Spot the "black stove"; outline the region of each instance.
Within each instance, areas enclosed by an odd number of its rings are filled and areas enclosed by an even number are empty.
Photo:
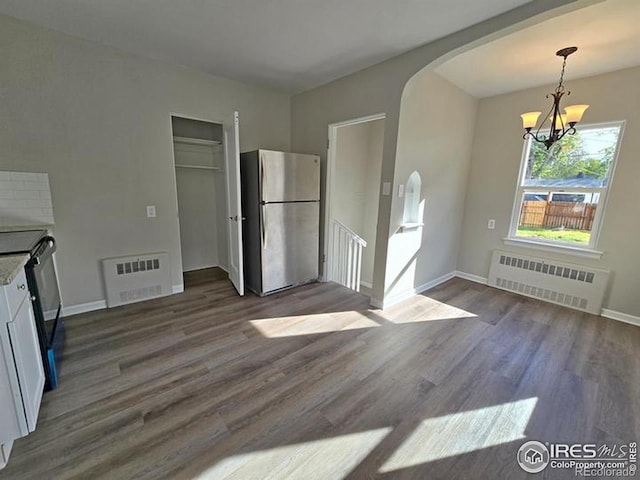
[[[64,324],[60,315],[62,306],[53,256],[56,249],[55,239],[45,230],[23,230],[25,231],[0,232],[0,255],[17,254],[23,253],[31,256],[25,267],[25,272],[30,293],[39,340],[46,380],[45,388],[49,390],[57,387],[57,372],[56,367],[59,363],[62,356],[65,335]]]

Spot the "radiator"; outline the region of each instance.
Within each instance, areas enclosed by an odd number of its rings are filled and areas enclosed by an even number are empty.
[[[162,252],[115,258],[102,259],[107,307],[113,307],[167,295],[172,294],[168,253]]]
[[[610,272],[605,270],[503,251],[495,250],[492,258],[488,282],[491,286],[561,305],[595,314],[600,315],[605,291],[608,283]]]

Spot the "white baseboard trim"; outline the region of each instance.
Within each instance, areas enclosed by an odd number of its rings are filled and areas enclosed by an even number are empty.
[[[608,309],[603,308],[601,314],[602,317],[604,317],[615,320],[634,325],[640,326],[640,317]]]
[[[105,309],[107,308],[106,299],[97,301],[74,305],[66,306],[63,305],[62,310],[62,316],[67,317],[84,313]],[[184,291],[184,287],[183,283],[178,285],[172,285],[172,294],[181,293]]]
[[[366,282],[361,280],[360,282],[360,286],[361,285],[368,288],[372,288],[372,283]]]
[[[486,285],[488,282],[488,278],[460,271],[455,271],[455,276],[464,279],[472,281],[477,283],[484,284]]]
[[[106,299],[97,301],[80,304],[68,306],[63,306],[62,311],[62,316],[65,317],[76,315],[93,311],[105,309],[107,308],[106,303]]]
[[[374,298],[371,299],[371,304],[379,308],[385,309],[389,307],[437,286],[447,281],[456,276],[456,272],[451,272],[419,286],[384,299],[380,306],[374,304]],[[375,300],[377,304],[380,301]]]

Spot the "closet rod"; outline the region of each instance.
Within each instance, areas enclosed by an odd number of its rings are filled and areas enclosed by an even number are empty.
[[[220,171],[220,167],[207,166],[191,165],[175,164],[175,167],[178,168],[196,169],[209,170],[216,171]]]
[[[186,137],[174,136],[173,138],[174,142],[180,143],[200,145],[217,146],[221,144],[221,141],[192,138]]]

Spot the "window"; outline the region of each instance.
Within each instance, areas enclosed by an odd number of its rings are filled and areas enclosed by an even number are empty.
[[[601,125],[581,126],[575,135],[567,135],[553,145],[549,151],[541,144],[530,139],[525,146],[519,178],[509,237],[513,239],[524,239],[540,243],[591,249],[595,249],[607,195],[614,169],[619,142],[622,134],[623,124],[619,122]]]

